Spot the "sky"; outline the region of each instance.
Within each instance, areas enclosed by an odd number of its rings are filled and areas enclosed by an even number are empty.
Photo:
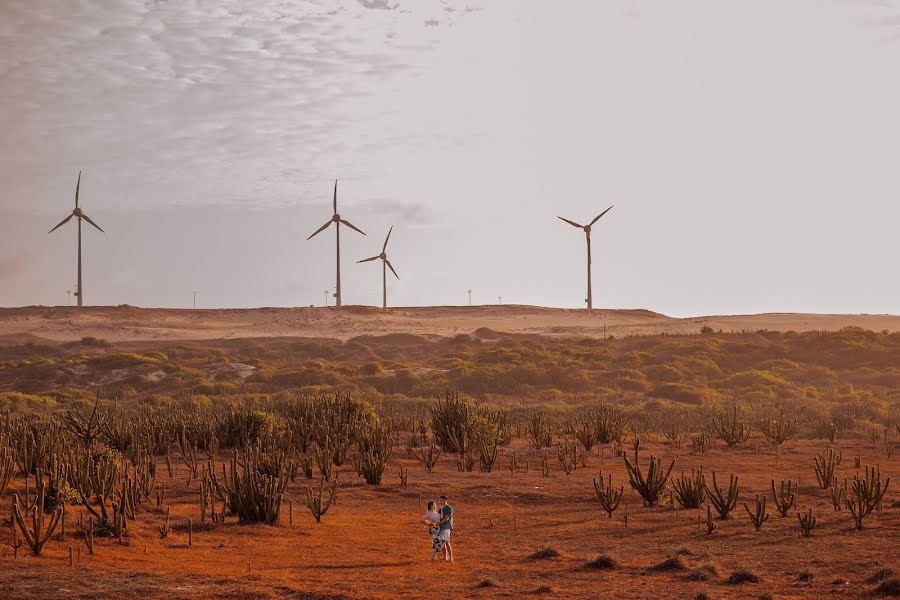
[[[107,233],[84,229],[85,304],[189,307],[196,290],[200,307],[304,306],[323,303],[334,286],[334,231],[305,239],[331,217],[332,182],[338,178],[338,212],[368,235],[342,229],[343,303],[381,305],[381,270],[378,263],[354,264],[378,253],[390,226],[394,227],[387,253],[401,280],[389,279],[389,303],[396,306],[466,304],[470,288],[473,302],[584,307],[585,235],[556,216],[583,223],[615,205],[592,229],[594,307],[649,309],[676,316],[770,312],[900,313],[900,0],[563,0],[252,0],[2,0],[0,15],[0,306],[65,304],[76,280],[74,220],[48,236],[47,232],[73,209],[75,180],[82,170],[81,207]]]

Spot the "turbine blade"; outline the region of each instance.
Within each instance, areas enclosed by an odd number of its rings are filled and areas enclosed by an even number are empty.
[[[82,213],[82,218],[99,230],[105,233],[103,229],[101,228],[95,223],[86,215]]]
[[[366,235],[363,231],[353,225],[348,221],[341,219],[341,223],[351,228],[364,235]]]
[[[389,260],[385,259],[385,262],[389,268],[398,280],[400,279],[399,276],[391,264]]]
[[[81,177],[81,171],[79,171],[79,173],[76,186],[75,207],[78,208],[79,204],[80,181]]]
[[[328,222],[327,222],[313,233],[306,239],[308,240],[312,238],[327,228],[332,222],[330,219]]]
[[[392,231],[392,225],[391,228],[390,228],[384,243],[382,252],[386,252],[386,248]]]
[[[337,179],[335,179],[333,197],[333,210],[334,214],[337,214]]]
[[[71,214],[63,220],[48,232],[48,234],[51,233],[66,223],[70,220],[71,220],[74,215],[74,214],[75,213]]]
[[[579,228],[583,228],[583,226],[575,222],[565,218],[561,217],[558,216],[558,218],[575,227]]]
[[[614,207],[612,206],[611,206],[605,210],[596,217],[590,224],[592,225],[594,224],[612,208]]]
[[[374,261],[380,258],[380,256],[375,256],[373,257],[357,261],[357,263],[362,263],[367,262]]]

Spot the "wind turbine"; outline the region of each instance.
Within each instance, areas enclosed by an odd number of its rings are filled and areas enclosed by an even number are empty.
[[[336,308],[341,308],[342,304],[341,299],[340,249],[340,226],[343,224],[360,233],[366,235],[363,231],[359,229],[346,220],[342,219],[340,215],[337,211],[337,181],[335,179],[333,201],[333,209],[334,213],[331,219],[309,236],[307,240],[311,239],[334,223],[336,228],[336,289],[335,293],[336,303]]]
[[[383,308],[387,309],[386,276],[386,271],[388,267],[399,281],[399,275],[398,275],[387,257],[386,249],[392,230],[392,226],[388,233],[383,246],[382,252],[378,255],[358,261],[360,263],[373,261],[381,259],[383,263]]]
[[[81,173],[80,170],[76,186],[75,201],[75,207],[71,214],[64,219],[47,233],[51,233],[66,223],[74,217],[77,217],[77,236],[78,248],[77,255],[78,259],[77,272],[77,290],[75,294],[77,298],[77,307],[83,307],[82,262],[82,256],[81,231],[82,220],[84,220],[102,232],[104,231],[82,211],[79,206],[79,197]]]
[[[593,309],[592,300],[591,267],[591,229],[594,224],[610,210],[614,206],[610,206],[591,221],[590,224],[583,226],[571,220],[561,217],[558,218],[573,226],[584,230],[586,236],[587,250],[587,296],[586,301],[588,311]]]

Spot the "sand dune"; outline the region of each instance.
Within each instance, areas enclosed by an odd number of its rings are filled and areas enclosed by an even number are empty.
[[[670,333],[698,333],[703,326],[725,331],[758,330],[834,330],[851,325],[873,330],[900,331],[900,315],[844,315],[785,313],[674,318],[647,310],[577,310],[515,305],[498,306],[394,308],[386,310],[370,307],[350,306],[338,311],[332,308],[274,308],[193,310],[140,308],[128,306],[76,308],[72,307],[29,307],[0,309],[0,340],[19,341],[32,337],[61,341],[93,336],[113,341],[149,340],[174,340],[285,336],[329,337],[347,339],[361,335],[382,335],[396,333],[414,333],[422,335],[450,336],[486,328],[500,332],[548,335],[597,337]]]

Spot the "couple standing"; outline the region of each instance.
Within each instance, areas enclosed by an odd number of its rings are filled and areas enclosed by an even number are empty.
[[[443,549],[444,553],[444,559],[448,562],[453,562],[453,558],[452,547],[450,543],[450,536],[453,526],[453,508],[448,504],[446,496],[442,495],[439,497],[440,507],[440,512],[436,511],[436,505],[434,501],[429,501],[427,505],[428,511],[421,521],[427,526],[429,534],[432,540],[432,553],[431,557],[432,561],[436,560],[437,553]]]

